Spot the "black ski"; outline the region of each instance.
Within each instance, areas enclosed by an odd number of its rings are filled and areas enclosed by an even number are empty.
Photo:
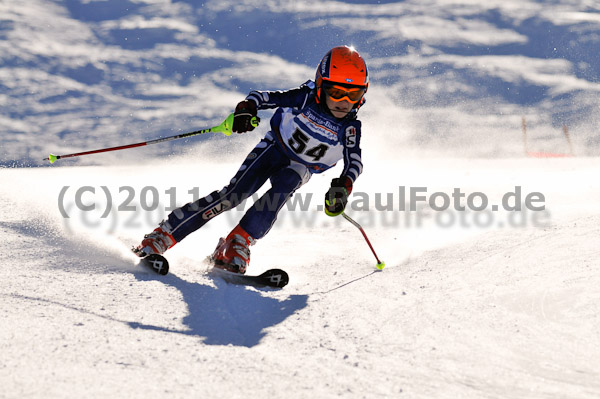
[[[233,284],[254,286],[255,287],[263,287],[282,288],[287,285],[289,281],[289,277],[287,273],[280,269],[270,269],[259,275],[253,276],[231,272],[217,267],[213,267],[210,272],[213,276],[221,277],[227,282]]]
[[[169,264],[166,258],[161,255],[157,254],[151,254],[141,259],[140,264],[144,266],[161,275],[167,275],[169,271]]]
[[[233,284],[254,286],[255,287],[261,287],[282,288],[288,284],[289,280],[289,276],[284,270],[278,269],[270,269],[259,275],[248,275],[231,272],[214,266],[209,273],[214,276],[220,277],[227,282]],[[140,259],[140,264],[161,275],[167,275],[169,271],[169,264],[166,258],[158,254],[151,254]]]

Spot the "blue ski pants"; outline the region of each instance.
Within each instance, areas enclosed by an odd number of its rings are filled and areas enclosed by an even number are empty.
[[[229,184],[219,191],[215,191],[205,197],[174,210],[168,217],[164,223],[177,242],[203,226],[214,217],[237,206],[257,191],[269,179],[272,187],[257,201],[249,208],[240,221],[240,226],[255,239],[260,239],[266,235],[276,220],[279,211],[296,190],[310,179],[311,174],[307,167],[297,162],[290,160],[276,142],[267,134],[248,155]]]

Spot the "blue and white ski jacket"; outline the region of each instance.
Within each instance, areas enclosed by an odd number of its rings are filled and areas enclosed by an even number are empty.
[[[336,118],[323,109],[316,101],[315,83],[309,80],[300,87],[285,91],[253,91],[245,98],[256,102],[258,110],[277,108],[270,122],[271,130],[267,135],[271,135],[289,158],[305,165],[313,173],[320,173],[332,167],[340,160],[344,159],[344,168],[341,176],[347,176],[354,182],[361,173],[363,168],[360,149],[361,123],[357,118],[357,110],[353,110],[345,117],[341,119]]]

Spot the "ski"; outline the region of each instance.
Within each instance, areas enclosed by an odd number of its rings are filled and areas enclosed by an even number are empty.
[[[167,275],[169,271],[169,264],[166,258],[161,255],[157,254],[151,254],[144,257],[140,260],[140,264],[148,268],[158,274],[163,275]]]
[[[259,275],[248,275],[231,272],[218,267],[214,267],[210,270],[209,274],[215,277],[219,277],[231,284],[252,286],[260,288],[265,287],[278,288],[282,288],[288,284],[289,280],[289,276],[284,270],[278,269],[270,269]],[[163,276],[168,274],[169,270],[169,264],[167,260],[164,256],[157,254],[151,254],[140,259],[140,264],[148,268],[154,272]]]
[[[287,285],[289,281],[289,277],[287,273],[280,269],[270,269],[259,275],[248,275],[231,272],[217,267],[213,267],[210,272],[211,275],[221,278],[227,282],[232,284],[253,286],[260,288],[265,287],[278,288],[282,288]]]

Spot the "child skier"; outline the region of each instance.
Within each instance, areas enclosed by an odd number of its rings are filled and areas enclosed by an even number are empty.
[[[278,212],[297,189],[307,182],[313,173],[320,173],[332,167],[340,160],[344,159],[344,168],[340,177],[332,180],[330,188],[325,196],[325,212],[330,216],[337,216],[343,212],[356,179],[362,171],[360,143],[361,125],[356,113],[363,104],[369,81],[366,63],[355,49],[345,46],[332,48],[322,59],[317,69],[315,82],[309,81],[297,88],[286,91],[253,91],[235,107],[233,132],[242,133],[255,129],[251,121],[257,116],[257,110],[278,108],[269,122],[271,129],[246,158],[230,183],[221,190],[175,210],[151,233],[147,235],[134,251],[141,257],[154,253],[161,254],[219,214],[235,207],[258,190],[269,179],[272,186],[260,200],[260,204],[270,204],[268,208],[254,204],[227,237],[221,238],[211,257],[216,267],[244,274],[250,262],[250,246],[268,233],[276,219]]]

